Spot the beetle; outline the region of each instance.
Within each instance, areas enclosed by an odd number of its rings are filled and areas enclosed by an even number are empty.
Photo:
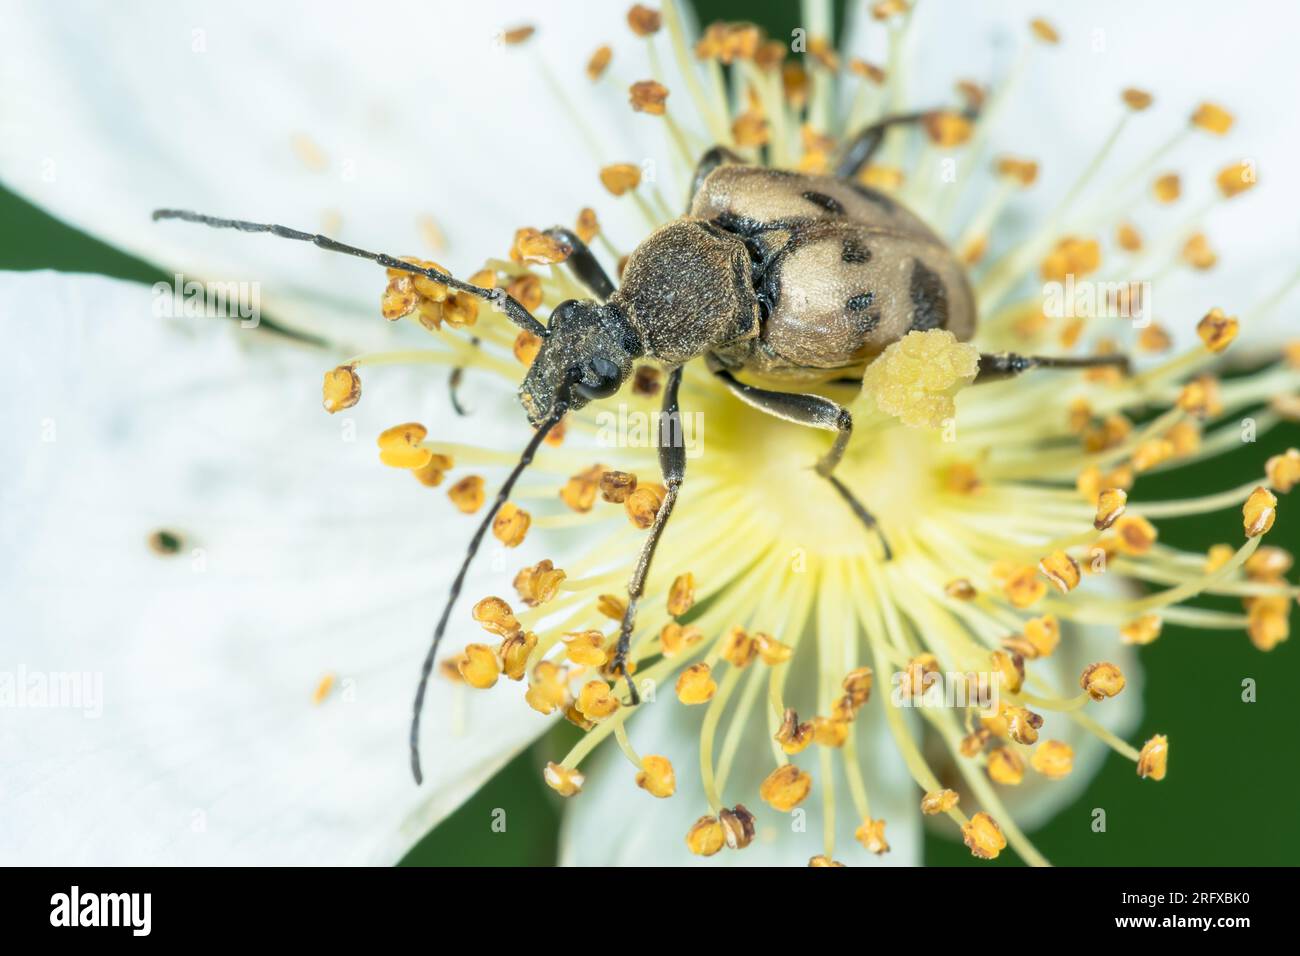
[[[535,431],[471,539],[424,659],[413,708],[409,742],[412,775],[422,783],[418,738],[424,696],[438,650],[471,563],[495,517],[547,434],[570,412],[618,393],[639,359],[653,360],[667,369],[658,447],[665,495],[633,568],[611,671],[625,679],[631,705],[640,702],[626,663],[638,605],[656,549],[674,509],[685,475],[686,454],[680,435],[679,386],[686,363],[702,358],[721,384],[747,405],[786,421],[836,433],[831,447],[814,465],[867,529],[878,536],[886,559],[892,555],[872,513],[834,474],[852,436],[852,415],[843,405],[805,389],[828,382],[860,382],[867,365],[889,345],[916,330],[947,329],[963,342],[973,337],[977,318],[976,300],[962,263],[928,225],[899,202],[856,181],[892,126],[923,121],[927,112],[883,117],[848,140],[831,175],[813,175],[753,166],[722,145],[707,151],[694,172],[686,214],[653,231],[630,255],[617,287],[583,241],[564,226],[545,231],[568,251],[567,262],[594,298],[556,305],[544,326],[503,289],[483,289],[446,274],[285,226],[219,218],[176,209],[157,209],[152,217],[276,235],[374,261],[387,268],[413,273],[485,300],[542,342],[517,395]],[[1032,368],[1128,367],[1125,356],[1055,357],[981,353],[976,382],[1013,376]]]

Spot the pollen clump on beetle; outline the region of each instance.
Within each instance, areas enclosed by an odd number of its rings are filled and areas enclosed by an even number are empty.
[[[853,182],[917,213],[964,262],[980,313],[975,330],[915,329],[864,361],[861,395],[837,366],[805,387],[851,412],[852,433],[832,477],[876,518],[892,560],[816,464],[837,439],[741,403],[700,360],[684,366],[679,405],[688,465],[667,523],[657,423],[669,378],[651,354],[637,357],[619,394],[571,409],[494,512],[506,473],[530,434],[521,416],[508,438],[481,412],[446,417],[397,425],[378,436],[381,461],[447,493],[434,498],[438,545],[455,551],[489,513],[484,546],[499,559],[536,545],[547,552],[493,567],[501,594],[451,611],[456,642],[436,668],[455,693],[521,694],[538,717],[564,718],[582,736],[541,774],[562,796],[612,786],[586,762],[596,750],[631,764],[614,782],[658,799],[690,802],[677,853],[710,856],[774,839],[789,858],[826,866],[874,860],[889,849],[876,791],[900,785],[871,773],[879,747],[903,754],[907,806],[961,837],[976,858],[1047,863],[1018,825],[1010,796],[1046,800],[1101,747],[1133,763],[1140,778],[1163,779],[1169,742],[1159,734],[1139,748],[1097,717],[1119,718],[1137,694],[1134,652],[1180,627],[1233,633],[1254,653],[1288,640],[1296,573],[1289,553],[1261,541],[1288,531],[1278,499],[1300,485],[1300,453],[1280,442],[1217,489],[1192,494],[1165,476],[1240,444],[1243,418],[1258,426],[1260,443],[1276,422],[1300,419],[1300,343],[1257,372],[1246,367],[1262,354],[1235,345],[1291,286],[1252,293],[1214,271],[1234,253],[1192,208],[1174,233],[1158,224],[1167,203],[1254,201],[1254,162],[1232,162],[1200,182],[1155,159],[1112,183],[1086,169],[1079,195],[1041,195],[1058,213],[1035,221],[1021,194],[1071,180],[1076,157],[1029,142],[993,155],[985,115],[1017,94],[1015,77],[984,76],[956,84],[956,108],[903,102],[921,121],[894,130]],[[694,34],[675,4],[631,9],[625,34],[566,66],[616,113],[649,112],[643,133],[662,138],[664,160],[631,143],[600,144],[608,164],[546,222],[566,222],[616,281],[639,239],[681,210],[704,141],[787,171],[830,173],[850,131],[870,124],[903,87],[905,48],[877,67],[815,34],[801,57],[752,24],[713,24]],[[418,334],[419,348],[328,360],[320,400],[331,414],[356,405],[364,375],[370,404],[384,365],[409,364],[458,381],[474,399],[507,398],[539,359],[557,305],[589,296],[568,243],[532,227],[502,234],[510,249],[469,276],[473,287],[505,291],[542,324],[520,329],[499,308],[424,274],[389,270],[380,306],[393,334]],[[1092,314],[1061,314],[1044,304],[1047,285],[1133,274],[1161,276],[1161,285],[1215,279],[1214,298],[1140,324],[1134,311],[1152,306],[1142,289],[1109,289]],[[1036,369],[973,388],[982,355],[1126,356],[1133,368]],[[631,572],[657,524],[664,529],[635,608],[624,676],[616,667]],[[1207,100],[1179,127],[1188,148],[1233,131],[1232,113]],[[758,800],[777,814],[817,806],[831,817],[818,839],[748,813]],[[651,706],[698,730],[698,753],[674,767],[678,741],[652,737]],[[1118,124],[1160,123],[1151,92],[1129,87],[1109,103]],[[996,684],[995,705],[929,707],[950,684],[974,693],[980,676]],[[1220,545],[1189,550],[1161,537],[1166,520],[1200,522]],[[1021,37],[1026,56],[1069,56],[1053,26],[1038,20]],[[912,4],[876,2],[865,29],[904,30]],[[925,746],[901,710],[924,705]],[[1209,592],[1239,605],[1225,612],[1194,600]],[[656,60],[669,50],[680,69],[667,80]],[[1234,349],[1250,361],[1223,376]],[[620,213],[634,213],[646,230],[630,232]],[[955,163],[956,179],[936,175],[942,162]]]
[[[890,346],[868,366],[862,385],[880,409],[912,427],[937,428],[956,414],[954,395],[973,380],[978,370],[979,360],[978,349],[968,343],[962,343],[948,330],[933,329],[909,334]]]

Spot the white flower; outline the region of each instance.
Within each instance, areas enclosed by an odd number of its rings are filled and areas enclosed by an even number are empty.
[[[123,249],[191,278],[258,282],[265,313],[335,344],[328,353],[227,324],[156,318],[150,289],[101,279],[41,274],[0,279],[0,310],[19,343],[0,405],[17,454],[5,466],[5,602],[12,625],[1,664],[35,682],[88,673],[81,707],[16,709],[0,727],[0,757],[9,771],[0,791],[0,850],[6,859],[37,862],[391,862],[547,725],[511,694],[475,695],[436,680],[425,708],[426,788],[411,784],[403,752],[412,684],[444,586],[467,532],[424,487],[376,466],[371,437],[396,421],[438,422],[437,439],[463,437],[481,448],[518,448],[522,416],[507,394],[470,375],[470,418],[448,417],[443,365],[363,369],[365,400],[340,419],[315,406],[321,372],[353,355],[410,347],[410,327],[385,326],[373,313],[381,281],[374,267],[296,244],[147,221],[149,209],[166,205],[320,230],[365,247],[438,259],[464,277],[505,248],[516,226],[571,222],[581,207],[597,204],[604,230],[624,252],[680,201],[682,162],[661,120],[629,112],[620,91],[650,68],[615,7],[563,11],[522,49],[500,42],[502,29],[537,16],[530,3],[459,7],[454,18],[424,4],[329,10],[250,3],[151,11],[146,21],[113,31],[115,9],[89,4],[72,32],[61,15],[29,4],[4,11],[9,42],[21,52],[3,60],[0,179],[35,203]],[[585,767],[585,791],[565,818],[564,862],[681,862],[685,830],[707,807],[696,791],[651,801],[608,745]],[[1245,72],[1184,68],[1213,61],[1189,46],[1240,24],[1207,3],[1185,44],[1155,43],[1126,4],[1103,4],[1061,28],[1091,39],[1107,65],[1143,57],[1133,83],[1151,87],[1179,118],[1205,92],[1265,111]],[[1079,91],[1076,72],[1040,67],[1002,146],[1046,160],[1045,183],[1021,210],[1042,217],[1099,140],[1116,91],[1100,83]],[[963,6],[937,14],[922,6],[912,32],[942,42],[918,61],[905,103],[947,103],[955,75],[992,79],[1011,68],[1011,49],[992,43],[1029,15],[984,20]],[[871,783],[872,816],[889,819],[890,863],[920,860],[918,793],[876,705],[859,722],[858,771]],[[629,725],[682,769],[698,763],[698,718],[667,699]],[[1039,820],[1086,781],[1104,749],[1071,728],[1075,774],[1009,803],[1021,824]],[[1213,235],[1240,269],[1289,260],[1235,205]],[[709,142],[708,119],[694,111],[666,38],[655,40],[673,115],[692,144]],[[769,811],[752,847],[727,862],[803,862],[817,849],[780,833]],[[1112,629],[1080,629],[1056,660],[1069,681],[1090,661],[1121,658]],[[595,171],[619,160],[650,170],[643,206],[599,194]],[[739,747],[730,789],[749,795],[771,771],[769,754]],[[1124,659],[1129,688],[1103,712],[1115,733],[1132,727],[1140,681]],[[1256,120],[1254,135],[1229,158],[1287,155],[1281,132]],[[597,89],[581,73],[588,54],[604,41],[616,46],[610,77]],[[499,589],[509,563],[482,561],[467,593]],[[1160,305],[1182,316],[1204,313],[1204,286]],[[861,819],[840,811],[837,844],[848,848]],[[864,49],[884,34],[861,20],[849,30]],[[810,800],[807,832],[822,833],[820,800]],[[783,450],[802,455],[817,443],[797,434]],[[1267,387],[1247,386],[1235,399],[1267,396]],[[1010,246],[1024,231],[990,234]],[[547,306],[566,290],[547,282]],[[1279,175],[1275,197],[1297,187]],[[719,407],[709,421],[741,419]]]

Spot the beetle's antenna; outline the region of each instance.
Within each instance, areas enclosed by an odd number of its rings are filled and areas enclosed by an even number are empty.
[[[421,675],[414,701],[409,743],[411,767],[416,783],[423,783],[419,751],[419,731],[422,708],[428,683],[440,644],[444,636],[452,609],[461,591],[468,569],[497,513],[507,500],[517,480],[532,461],[537,449],[550,431],[563,417],[567,410],[568,402],[567,395],[562,394],[551,414],[537,429],[525,448],[520,458],[506,479],[471,540],[464,560],[453,581],[446,605],[434,631],[431,645],[422,664]]]
[[[213,217],[185,210],[157,209],[151,214],[154,221],[172,219],[206,225],[214,228],[231,229],[253,233],[268,233],[278,237],[313,243],[322,249],[348,254],[373,261],[385,267],[424,276],[436,282],[485,300],[504,313],[514,324],[543,339],[548,335],[546,326],[531,315],[524,306],[502,289],[484,289],[430,268],[421,267],[384,253],[376,253],[339,242],[326,236],[293,229],[279,225]]]

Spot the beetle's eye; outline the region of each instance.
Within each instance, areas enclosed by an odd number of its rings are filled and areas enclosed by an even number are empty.
[[[576,392],[586,398],[592,400],[610,397],[618,391],[622,383],[622,378],[619,367],[613,362],[605,358],[598,356],[593,358],[582,367],[581,376],[574,386]]]

